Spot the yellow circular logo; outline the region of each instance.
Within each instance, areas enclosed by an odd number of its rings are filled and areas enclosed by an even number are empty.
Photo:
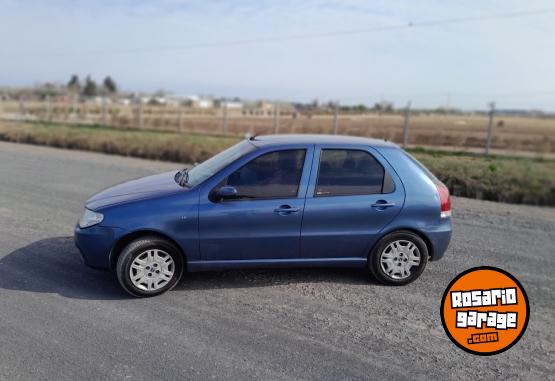
[[[521,338],[525,331],[529,320],[529,302],[523,287],[517,279],[506,271],[494,267],[484,266],[470,269],[458,275],[449,285],[443,295],[441,306],[441,317],[443,326],[449,338],[459,347],[467,352],[479,355],[493,355],[505,351],[514,345]]]

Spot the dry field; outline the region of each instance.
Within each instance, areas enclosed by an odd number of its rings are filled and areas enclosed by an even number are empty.
[[[141,119],[138,106],[108,105],[104,114],[102,104],[79,103],[75,112],[69,103],[53,104],[49,112],[45,103],[29,103],[22,106],[14,102],[0,104],[0,117],[17,119],[44,120],[59,122],[93,124],[104,124],[125,128],[135,128],[141,126],[145,129],[191,132],[206,134],[224,134],[223,114],[221,109],[199,110],[166,106],[143,106]],[[483,115],[445,115],[415,114],[410,117],[409,144],[413,146],[446,147],[458,150],[471,150],[483,149],[486,141],[488,119]],[[555,153],[555,118],[497,116],[495,120],[492,144],[492,149],[512,152],[528,152],[541,155]],[[401,142],[403,131],[403,117],[399,115],[369,113],[361,115],[340,114],[338,118],[338,134],[367,136]],[[299,115],[295,117],[289,114],[279,116],[279,133],[332,133],[333,115]],[[264,116],[243,115],[240,110],[229,110],[227,132],[231,135],[242,136],[246,134],[263,134],[274,133],[274,118],[269,112]]]
[[[237,142],[239,138],[232,136],[213,135],[106,127],[98,125],[78,125],[35,122],[30,123],[0,121],[0,140],[12,142],[37,144],[69,149],[76,149],[185,163],[201,162]],[[410,151],[446,184],[454,195],[496,201],[555,206],[555,160],[547,158],[499,156],[495,155],[489,156],[420,149],[414,149]]]

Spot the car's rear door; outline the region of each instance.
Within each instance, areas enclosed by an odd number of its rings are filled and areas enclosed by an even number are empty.
[[[200,251],[203,260],[263,260],[300,258],[300,232],[306,194],[314,150],[312,145],[283,147],[259,152],[254,158],[229,173],[225,174],[202,191],[200,196],[199,213],[199,227]],[[214,200],[211,196],[218,188],[226,185],[236,187],[239,197],[235,199],[223,200]]]
[[[305,258],[355,258],[366,257],[369,249],[378,238],[380,232],[402,209],[405,195],[403,185],[391,166],[378,152],[367,146],[354,147],[328,146],[316,146],[313,166],[305,206],[301,236],[301,256]]]

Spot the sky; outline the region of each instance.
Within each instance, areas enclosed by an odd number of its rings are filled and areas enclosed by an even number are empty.
[[[362,103],[370,105],[381,100],[391,100],[399,107],[411,100],[413,107],[449,106],[470,109],[485,109],[489,101],[496,101],[498,108],[510,108],[555,110],[555,3],[551,0],[526,1],[506,0],[418,0],[301,0],[158,0],[98,0],[94,1],[66,0],[0,0],[0,86],[19,86],[47,82],[66,83],[71,74],[90,75],[99,81],[110,74],[125,91],[154,91],[162,89],[181,95],[201,94],[252,99],[288,100],[292,101],[331,100],[346,104]],[[542,10],[539,14],[511,18],[435,25],[425,25],[429,21],[494,15]]]

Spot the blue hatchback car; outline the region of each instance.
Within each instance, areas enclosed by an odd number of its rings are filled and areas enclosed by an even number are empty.
[[[86,202],[84,213],[75,229],[75,241],[87,265],[114,270],[122,287],[133,296],[150,296],[160,294],[174,287],[185,272],[260,267],[339,266],[367,268],[379,282],[394,285],[405,285],[419,277],[429,260],[441,259],[451,238],[451,204],[448,189],[417,161],[396,145],[385,141],[355,137],[315,135],[276,135],[250,138],[189,169],[146,177],[109,188],[95,195]]]

